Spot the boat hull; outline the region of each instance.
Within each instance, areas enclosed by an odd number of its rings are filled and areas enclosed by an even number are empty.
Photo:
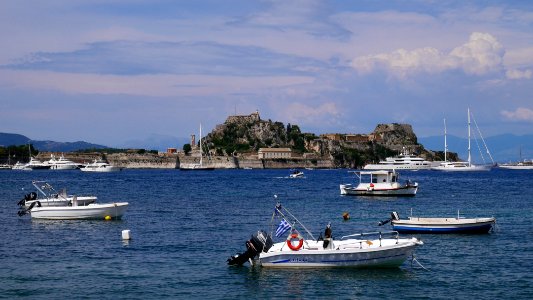
[[[354,240],[348,241],[351,246],[347,246],[343,248],[342,244],[332,249],[327,250],[321,249],[322,242],[309,241],[316,244],[315,249],[312,247],[308,249],[304,246],[300,251],[292,251],[287,247],[265,253],[261,253],[259,259],[262,266],[269,268],[334,268],[338,267],[345,268],[393,268],[398,267],[403,264],[406,259],[411,256],[416,246],[422,243],[415,239],[401,239],[397,245],[395,240],[389,240],[383,239],[384,246],[378,246],[378,240],[372,241],[372,247],[365,241]],[[275,244],[273,248],[279,248],[279,244]]]
[[[365,188],[355,187],[350,184],[344,184],[340,185],[341,195],[347,195],[370,196],[415,196],[418,189],[418,185],[413,185],[403,186],[396,188]]]
[[[487,233],[491,230],[495,223],[495,218],[471,219],[438,218],[413,218],[409,220],[394,220],[391,222],[393,230],[403,233],[481,233]],[[423,220],[416,220],[421,219]]]
[[[110,167],[95,167],[97,168],[91,167],[87,167],[81,168],[79,169],[83,172],[116,172],[121,171],[121,168],[113,166],[108,166]]]
[[[30,212],[32,219],[52,219],[59,220],[82,219],[104,219],[108,216],[114,219],[120,219],[127,209],[128,203],[126,202],[116,202],[118,203],[98,204],[92,204],[85,206],[59,206],[37,207],[32,208]]]

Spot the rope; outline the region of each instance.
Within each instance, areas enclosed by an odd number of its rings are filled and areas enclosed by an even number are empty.
[[[415,262],[423,269],[427,271],[431,271],[430,270],[426,268],[416,259],[414,255],[412,257],[411,264],[411,268],[414,261]]]

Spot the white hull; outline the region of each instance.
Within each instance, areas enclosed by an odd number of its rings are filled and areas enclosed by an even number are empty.
[[[32,218],[37,219],[54,219],[58,220],[81,219],[104,219],[108,216],[114,219],[120,219],[127,209],[128,203],[126,202],[116,202],[118,203],[98,204],[92,204],[85,206],[61,206],[35,207],[31,209],[30,213]]]
[[[400,165],[392,164],[369,164],[365,166],[364,165],[363,169],[368,170],[428,170],[432,168],[431,164],[421,166],[415,165],[404,164]]]
[[[455,165],[452,163],[446,163],[439,166],[432,168],[432,170],[450,172],[457,172],[486,171],[490,171],[492,166],[488,165],[472,165],[464,164],[466,165],[459,164],[461,165]]]
[[[74,164],[63,164],[65,165],[52,164],[50,167],[51,170],[73,170],[78,169],[78,165]]]
[[[94,167],[87,166],[79,169],[83,172],[114,172],[121,171],[121,168],[113,166],[110,166]]]
[[[533,165],[500,165],[497,167],[505,169],[518,170],[533,170]]]
[[[259,260],[263,267],[274,268],[286,268],[347,267],[360,268],[375,267],[373,268],[399,267],[407,258],[411,256],[416,246],[420,245],[423,243],[415,238],[409,239],[401,239],[363,240],[353,239],[347,240],[333,241],[334,248],[330,249],[323,249],[323,241],[306,240],[300,250],[296,251],[290,250],[285,242],[274,244],[272,248],[266,253],[260,253]]]

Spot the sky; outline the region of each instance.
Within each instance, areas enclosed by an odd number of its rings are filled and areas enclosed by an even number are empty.
[[[198,132],[200,122],[205,134],[233,114],[246,115],[258,110],[262,118],[299,125],[302,131],[316,133],[370,133],[378,123],[409,123],[419,137],[442,135],[445,117],[449,134],[466,138],[467,109],[470,108],[484,137],[508,133],[519,135],[533,134],[533,1],[441,1],[257,0],[62,0],[36,1],[2,0],[0,7],[0,132],[23,134],[33,139],[71,142],[80,140],[111,146],[156,135],[186,137]]]

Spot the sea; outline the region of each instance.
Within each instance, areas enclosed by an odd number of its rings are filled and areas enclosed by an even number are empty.
[[[415,197],[373,198],[340,195],[339,184],[355,182],[356,178],[345,169],[325,170],[304,170],[304,178],[289,178],[290,170],[217,170],[213,171],[141,170],[129,169],[114,173],[87,173],[76,171],[0,171],[0,299],[57,299],[375,299],[533,299],[533,170],[494,170],[489,172],[449,173],[432,171],[402,172],[399,179],[419,182],[420,189]],[[495,232],[480,235],[438,234],[401,235],[418,237],[425,243],[416,249],[414,259],[410,258],[400,268],[386,269],[267,269],[257,265],[227,266],[227,258],[245,250],[245,241],[260,228],[269,231],[271,217],[277,201],[287,208],[317,237],[330,221],[334,237],[363,232],[388,231],[391,225],[379,227],[378,222],[387,219],[394,210],[403,218],[409,215],[443,217],[495,217],[497,221]],[[59,190],[65,188],[69,194],[98,196],[99,203],[129,201],[129,208],[121,220],[75,220],[43,221],[32,220],[29,215],[19,217],[17,203],[26,194],[34,190],[31,180],[44,180]],[[130,230],[131,240],[122,240],[122,230]],[[344,220],[343,213],[349,213],[350,219]]]

